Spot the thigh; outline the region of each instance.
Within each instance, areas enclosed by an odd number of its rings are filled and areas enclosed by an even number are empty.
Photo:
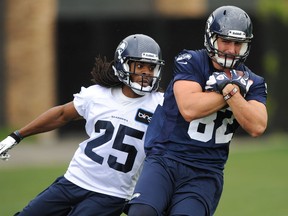
[[[186,197],[186,198],[178,202],[170,209],[169,215],[172,216],[207,216],[206,208],[202,201],[198,200],[198,198],[197,197],[189,196],[191,197]]]
[[[170,173],[169,169],[173,166],[173,162],[168,159],[162,158],[155,156],[148,156],[144,162],[144,166],[138,181],[135,188],[133,196],[129,204],[132,204],[132,209],[134,203],[148,205],[152,207],[157,211],[158,215],[161,215],[168,206],[173,193],[173,178]],[[171,165],[167,164],[171,162]]]
[[[30,202],[22,211],[17,214],[17,216],[37,216],[41,215],[42,216],[50,215],[57,216],[67,215],[71,209],[71,203],[69,197],[69,195],[65,192],[67,188],[66,187],[71,184],[73,187],[73,184],[68,181],[63,177],[59,177],[59,178],[55,180],[55,182],[50,185],[47,189],[42,192],[31,201]]]
[[[157,216],[159,215],[154,208],[148,205],[142,204],[140,204],[134,203],[129,210],[128,216]]]
[[[184,165],[178,167],[179,172],[181,172],[181,179],[178,179],[175,192],[173,196],[169,210],[170,215],[208,216],[213,214],[219,201],[222,192],[223,182],[222,176],[218,174],[209,172],[202,170],[191,168]]]
[[[115,197],[103,194],[92,192],[90,192],[89,196],[88,196],[79,203],[72,208],[71,212],[67,215],[72,216],[77,216],[81,215],[90,216],[119,216],[121,215],[123,210],[126,203],[126,200],[122,198]]]

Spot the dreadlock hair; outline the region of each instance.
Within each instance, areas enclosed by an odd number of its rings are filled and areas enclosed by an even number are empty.
[[[106,56],[103,57],[103,60],[99,54],[99,56],[95,58],[95,64],[91,72],[91,74],[93,78],[91,81],[94,82],[94,83],[104,87],[114,87],[123,85],[123,84],[114,73],[112,66],[114,63],[114,61],[113,60],[109,62],[107,60]]]

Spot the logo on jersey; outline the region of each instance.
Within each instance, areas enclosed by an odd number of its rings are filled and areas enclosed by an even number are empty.
[[[187,61],[192,58],[192,55],[187,53],[184,54],[180,55],[179,55],[176,60],[179,64],[187,64]]]
[[[153,114],[153,113],[146,111],[142,109],[139,109],[137,112],[135,119],[136,121],[141,122],[148,125],[150,122],[152,118]]]
[[[138,193],[134,193],[131,198],[131,200],[135,198],[137,198],[142,194]]]

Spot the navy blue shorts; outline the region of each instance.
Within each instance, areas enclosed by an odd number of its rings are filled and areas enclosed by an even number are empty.
[[[219,174],[191,167],[167,158],[153,155],[146,158],[144,163],[144,167],[136,186],[132,199],[129,203],[133,209],[133,203],[149,205],[157,211],[158,216],[165,215],[211,216],[215,211],[221,196],[223,185],[223,176]]]
[[[59,178],[45,190],[36,197],[20,212],[15,215],[20,216],[61,216],[77,216],[81,215],[90,216],[114,216],[121,215],[123,209],[126,203],[125,199],[115,197],[103,194],[92,192],[84,189],[70,182],[63,177],[59,177]]]

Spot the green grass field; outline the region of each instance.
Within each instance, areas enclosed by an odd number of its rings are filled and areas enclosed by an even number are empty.
[[[274,135],[255,139],[241,138],[232,142],[231,150],[228,162],[226,166],[225,177],[224,191],[215,216],[288,216],[288,168],[288,137]],[[37,194],[53,182],[55,178],[64,173],[68,165],[64,164],[55,167],[33,166],[18,168],[15,167],[7,169],[1,168],[1,160],[0,163],[0,183],[1,187],[0,198],[0,216],[11,216],[16,212],[21,209]]]

